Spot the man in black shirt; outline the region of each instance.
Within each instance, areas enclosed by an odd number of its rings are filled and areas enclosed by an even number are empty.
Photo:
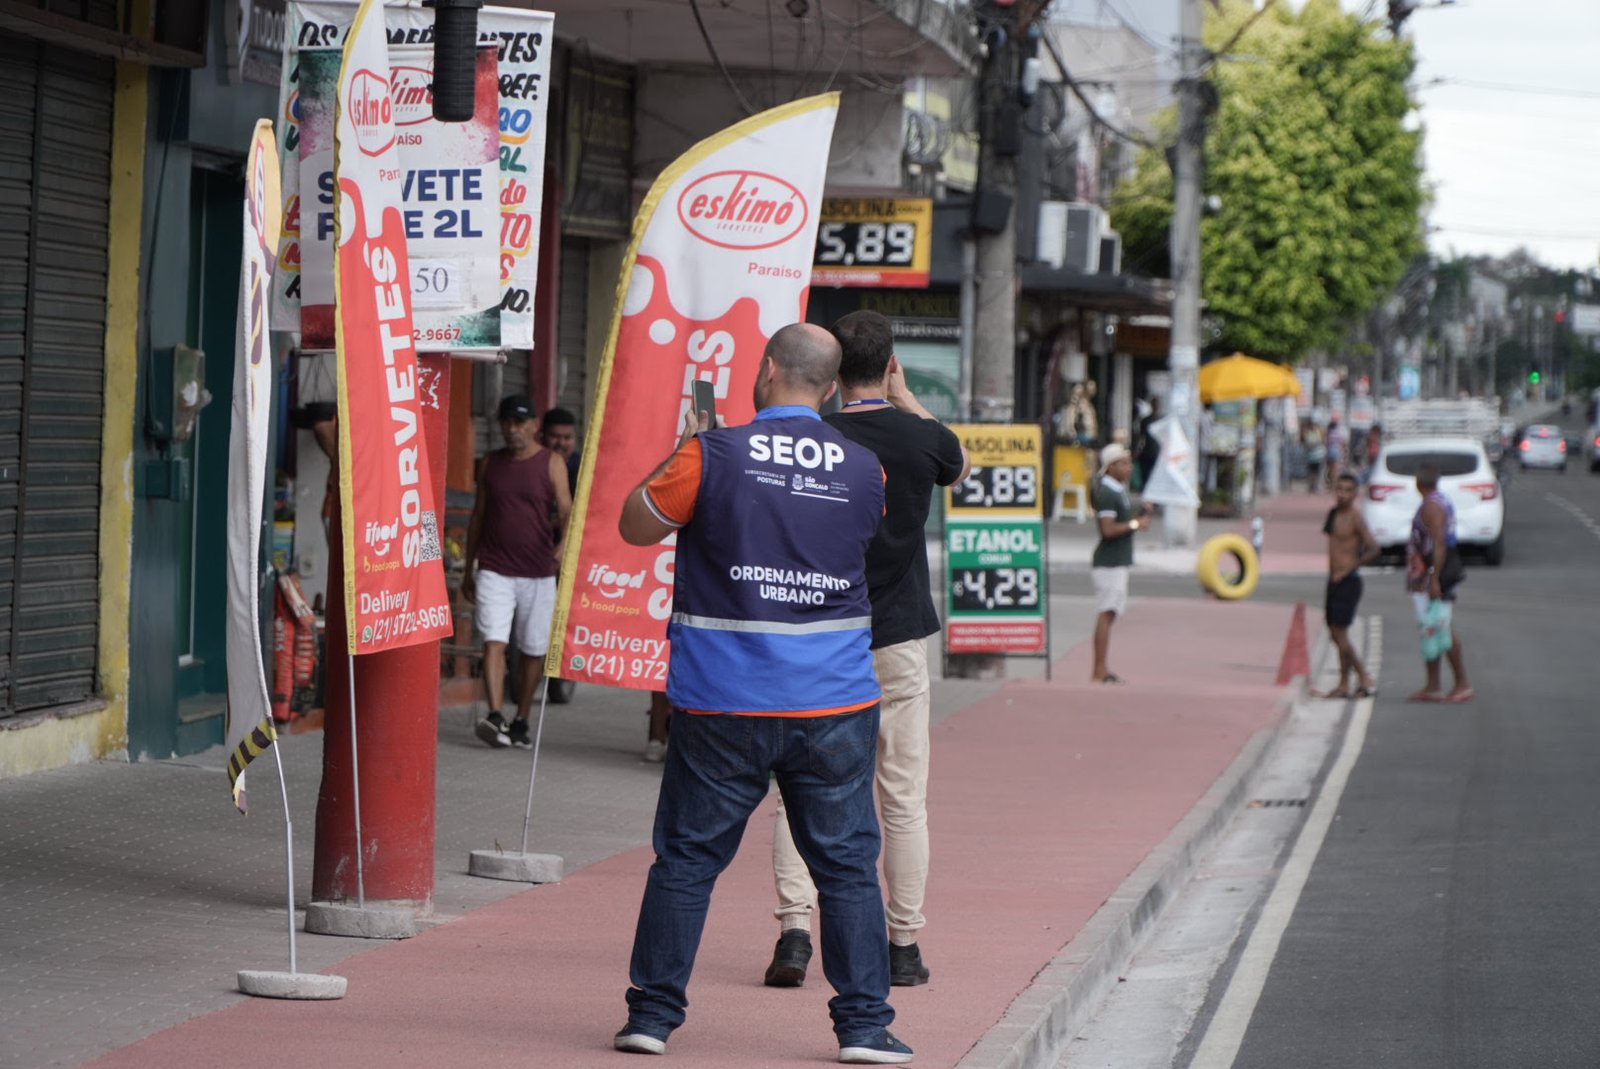
[[[925,639],[941,628],[931,595],[925,535],[933,488],[965,479],[969,460],[959,440],[916,400],[894,353],[890,322],[874,311],[847,314],[832,329],[844,352],[839,375],[843,408],[825,419],[851,440],[874,451],[885,472],[885,517],[867,553],[866,574],[872,613],[874,663],[883,693],[876,768],[876,792],[881,813],[892,985],[916,986],[929,979],[916,939],[925,922],[922,912],[929,858],[926,806],[929,753],[930,687]],[[791,987],[802,985],[812,952],[809,931],[817,895],[781,810],[774,841],[774,864],[782,932],[764,981],[770,986]]]

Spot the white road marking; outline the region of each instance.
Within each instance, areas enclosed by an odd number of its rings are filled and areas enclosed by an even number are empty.
[[[1356,703],[1338,755],[1254,929],[1189,1069],[1228,1069],[1233,1065],[1261,996],[1278,949],[1337,811],[1350,775],[1362,751],[1375,700],[1369,697]],[[1382,652],[1382,619],[1376,615],[1368,619],[1367,668],[1374,679],[1380,675]]]

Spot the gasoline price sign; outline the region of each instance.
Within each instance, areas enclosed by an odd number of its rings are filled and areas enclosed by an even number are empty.
[[[959,424],[950,426],[967,450],[971,463],[967,479],[948,488],[947,507],[952,514],[971,515],[1003,514],[1042,516],[1042,443],[1038,425],[978,424]]]
[[[968,478],[947,490],[946,557],[947,649],[949,653],[1041,654],[1048,652],[1042,478],[1042,441],[1039,426],[1027,424],[969,424],[952,426],[972,460]]]
[[[924,198],[887,198],[855,199],[835,198],[823,200],[812,274],[813,285],[914,288],[928,286],[931,261],[932,200]]]

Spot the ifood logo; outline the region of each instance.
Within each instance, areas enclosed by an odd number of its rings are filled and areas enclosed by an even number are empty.
[[[773,247],[791,239],[805,227],[808,217],[806,201],[798,189],[787,181],[765,173],[739,170],[709,174],[690,184],[679,197],[678,206],[679,219],[696,237],[722,248],[753,250]]]
[[[384,154],[394,143],[393,106],[387,82],[369,69],[361,69],[353,74],[345,103],[346,114],[354,128],[358,146],[364,154],[375,157]]]
[[[405,66],[396,66],[391,69],[390,93],[394,108],[393,121],[396,126],[406,126],[418,124],[432,118],[433,100],[431,89],[432,75],[430,71],[421,68]]]
[[[606,563],[597,563],[592,565],[588,574],[588,581],[604,597],[615,600],[622,597],[628,589],[642,589],[646,574],[644,569],[632,574],[617,571]]]

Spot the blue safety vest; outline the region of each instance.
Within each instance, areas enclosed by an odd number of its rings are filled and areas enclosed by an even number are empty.
[[[780,406],[762,410],[751,424],[701,433],[703,468],[693,519],[679,531],[675,567],[674,612],[668,629],[672,648],[666,693],[677,708],[724,712],[802,712],[870,703],[880,696],[871,653],[871,612],[865,577],[865,552],[883,516],[883,471],[874,453],[850,441],[805,406]]]

